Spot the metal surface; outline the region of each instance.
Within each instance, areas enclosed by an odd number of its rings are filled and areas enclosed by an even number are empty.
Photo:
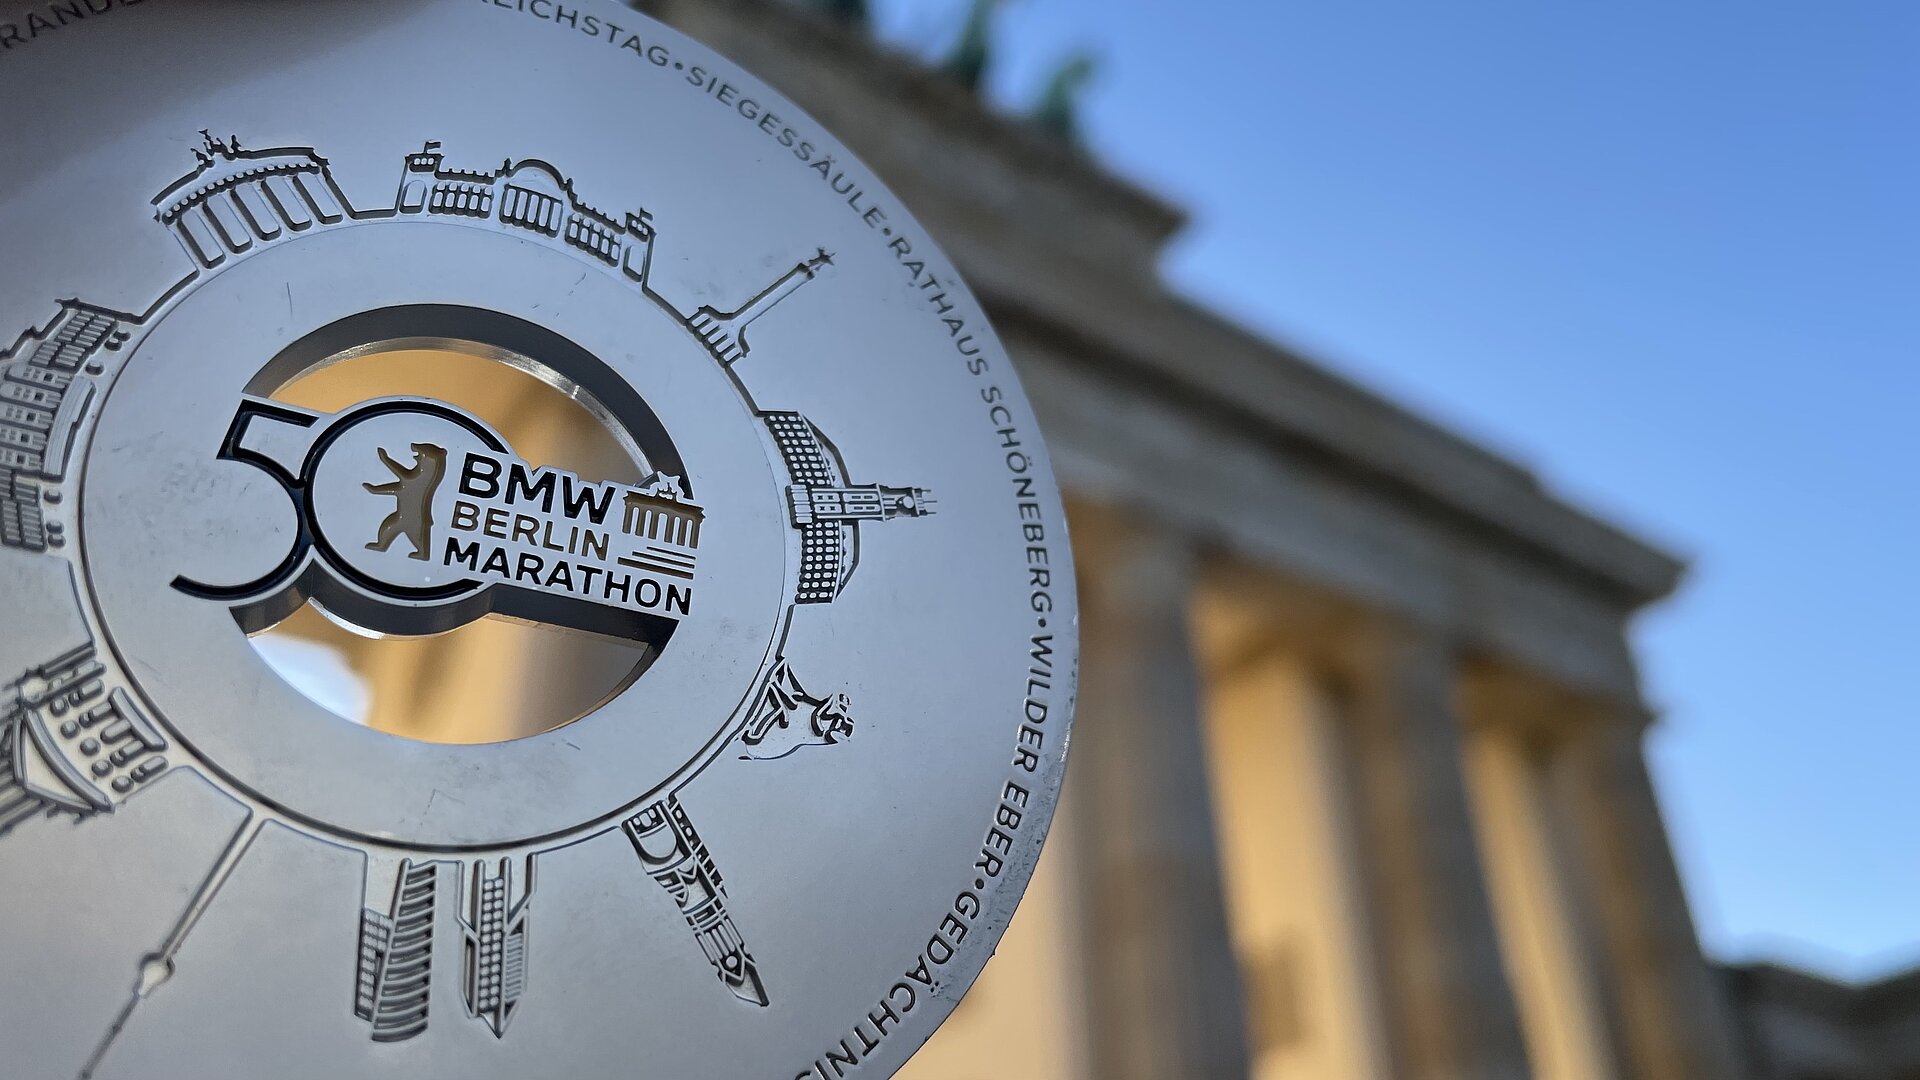
[[[11,117],[0,173],[0,984],[0,1077],[888,1076],[936,1029],[989,957],[1038,858],[1063,769],[1076,667],[1073,578],[1060,501],[1026,401],[976,302],[907,211],[811,119],[726,60],[614,3],[535,0],[0,3],[0,95]],[[287,683],[248,641],[309,604],[366,634],[414,637],[505,617],[639,648],[620,688],[584,717],[525,738],[461,746],[399,737],[342,720]],[[632,458],[615,474],[531,457],[460,402],[403,393],[324,412],[275,399],[286,385],[330,362],[426,346],[506,364],[566,394]]]

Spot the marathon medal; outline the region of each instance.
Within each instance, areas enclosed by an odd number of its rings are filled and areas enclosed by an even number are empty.
[[[979,305],[924,230],[865,168],[799,109],[719,55],[613,2],[0,3],[0,92],[12,124],[0,169],[0,921],[0,1077],[886,1077],[932,1034],[991,956],[1038,858],[1061,780],[1075,688],[1075,587],[1060,499],[1027,400]]]

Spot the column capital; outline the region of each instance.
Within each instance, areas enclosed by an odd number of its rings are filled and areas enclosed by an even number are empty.
[[[1461,719],[1471,728],[1499,734],[1545,755],[1572,741],[1590,737],[1597,730],[1621,730],[1637,737],[1657,719],[1648,707],[1639,701],[1624,702],[1572,689],[1530,671],[1484,657],[1469,657],[1461,672]]]
[[[1195,539],[1160,522],[1113,508],[1076,502],[1069,511],[1075,562],[1081,577],[1079,596],[1083,611],[1090,606],[1107,606],[1122,610],[1142,606],[1174,606],[1187,611],[1203,557]]]

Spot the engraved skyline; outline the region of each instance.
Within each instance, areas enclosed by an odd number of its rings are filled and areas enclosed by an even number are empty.
[[[674,317],[722,368],[764,425],[765,447],[786,471],[785,516],[797,536],[799,580],[786,605],[831,603],[847,588],[859,563],[861,525],[934,513],[928,489],[852,483],[838,447],[805,415],[757,408],[734,366],[749,353],[747,329],[834,266],[822,247],[729,311],[707,306],[683,315],[648,284],[656,233],[651,213],[637,208],[616,218],[581,200],[571,179],[540,158],[508,159],[495,171],[450,168],[437,141],[406,157],[391,208],[358,209],[334,177],[329,161],[310,146],[247,148],[236,135],[222,140],[203,130],[195,167],[152,199],[154,217],[178,242],[194,267],[141,314],[120,313],[72,299],[43,327],[28,331],[0,355],[0,544],[50,558],[73,559],[59,508],[92,409],[115,374],[122,346],[197,281],[265,248],[341,223],[413,217],[479,220],[539,239],[618,275]],[[375,1042],[400,1042],[426,1032],[431,1011],[434,942],[454,934],[464,957],[458,983],[467,1014],[503,1038],[526,990],[529,904],[538,852],[516,851],[511,856],[456,863],[441,859],[406,859],[359,913],[353,993],[343,998]],[[108,813],[171,767],[169,741],[137,705],[111,655],[90,642],[14,679],[0,730],[0,837],[36,816]],[[761,971],[733,918],[717,863],[677,797],[698,768],[678,788],[600,830],[623,829],[647,873],[672,899],[718,979],[741,1002],[764,1007],[771,1002]],[[756,678],[758,689],[727,722],[751,759],[782,758],[801,746],[838,743],[856,728],[845,694],[810,695],[782,660]],[[160,950],[140,963],[135,992],[94,1056],[96,1065],[138,1004],[172,977],[172,954],[246,852],[261,823],[278,815],[255,812]],[[423,519],[408,533],[397,509],[394,529],[375,538],[380,550],[404,534],[417,552],[429,526]],[[457,890],[459,914],[443,913],[442,884]],[[771,655],[778,658],[793,624],[783,619]],[[367,490],[399,497],[399,489],[370,483]],[[388,462],[395,477],[406,479],[408,467]]]

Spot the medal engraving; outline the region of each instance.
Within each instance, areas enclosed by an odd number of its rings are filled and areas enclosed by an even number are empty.
[[[19,882],[62,868],[143,911],[109,981],[61,952],[88,934],[83,910],[51,912],[48,933],[0,930],[0,948],[38,960],[0,971],[0,1000],[49,992],[23,972],[72,973],[70,1031],[21,1029],[0,1009],[0,1044],[30,1047],[34,1075],[143,1076],[194,1068],[208,1075],[413,1075],[493,1076],[628,1075],[641,1059],[687,1075],[800,1075],[823,1061],[884,1077],[933,1030],[986,961],[1031,872],[1059,784],[1072,691],[1072,576],[1057,493],[1007,358],[930,240],[825,134],[763,87],[750,91],[772,129],[714,104],[757,83],[621,5],[582,0],[615,47],[550,21],[536,35],[504,8],[425,0],[343,37],[308,5],[135,5],[8,59],[0,90],[31,104],[111,33],[139,34],[70,104],[126,117],[110,154],[49,153],[37,169],[0,169],[0,209],[27,226],[0,266],[0,318],[21,331],[0,358],[0,858]],[[375,731],[315,697],[269,649],[302,620],[341,630],[419,695],[455,695],[471,669],[435,669],[405,650],[511,626],[621,658],[614,678],[546,726],[487,742]],[[515,425],[517,402],[453,380],[301,404],[303,379],[426,355],[497,368],[555,395],[599,436],[594,457]],[[209,41],[306,43],[302,64],[254,64],[177,110],[178,58]],[[474,58],[498,58],[482,110],[455,94]],[[617,94],[640,107],[617,137],[573,118],[606,114]],[[585,677],[564,654],[520,681],[547,688]],[[313,645],[302,678],[363,678]],[[437,19],[435,48],[418,48],[424,12]]]
[[[355,1014],[371,1024],[374,1041],[393,1042],[413,1037],[426,1029],[431,1001],[432,948],[438,871],[436,862],[401,861],[390,907],[384,910],[369,908],[362,912]]]

